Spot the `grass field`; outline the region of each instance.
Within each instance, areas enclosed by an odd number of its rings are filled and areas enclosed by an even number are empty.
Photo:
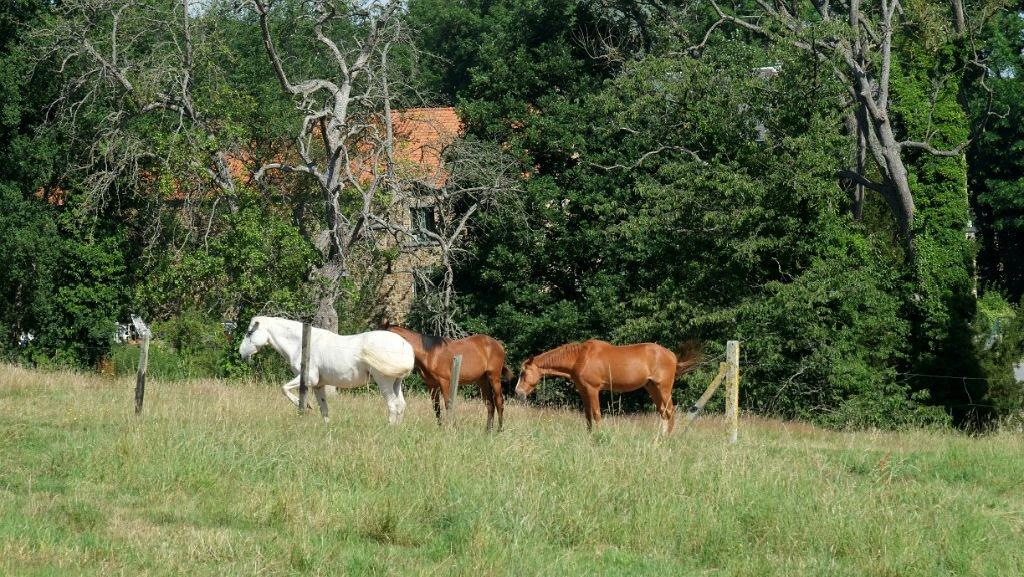
[[[212,381],[150,384],[143,418],[131,415],[132,382],[72,373],[38,373],[0,365],[0,575],[474,575],[782,575],[981,575],[1024,575],[1024,437],[1006,433],[975,439],[952,433],[834,433],[796,424],[744,419],[738,444],[727,446],[721,424],[710,418],[689,433],[658,441],[654,416],[610,417],[599,435],[587,436],[579,414],[512,405],[506,412],[506,430],[501,435],[483,435],[483,407],[471,401],[462,402],[454,431],[436,427],[426,397],[412,397],[404,425],[387,428],[385,406],[377,394],[346,394],[330,399],[333,421],[326,428],[317,416],[297,417],[275,386]]]

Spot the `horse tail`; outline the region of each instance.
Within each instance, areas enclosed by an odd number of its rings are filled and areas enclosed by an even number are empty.
[[[507,365],[503,364],[501,370],[500,379],[502,394],[507,396],[512,394],[511,391],[515,384],[515,375],[511,369]]]
[[[677,353],[677,376],[682,375],[693,370],[699,366],[704,357],[703,350],[703,343],[695,340],[690,340],[681,344]]]

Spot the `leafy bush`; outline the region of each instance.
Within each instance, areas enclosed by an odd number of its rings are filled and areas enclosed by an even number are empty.
[[[22,199],[20,191],[0,184],[0,203],[6,208],[0,215],[0,253],[6,261],[0,269],[0,327],[5,329],[2,340],[7,346],[8,355],[41,366],[93,366],[108,353],[116,331],[116,323],[125,313],[129,290],[127,235],[121,227],[101,223],[87,227],[65,215],[60,215],[45,203],[34,198]],[[17,348],[13,345],[22,334],[31,334],[35,337],[28,346]]]
[[[989,292],[980,298],[978,304],[978,315],[974,323],[976,344],[980,350],[979,361],[988,384],[988,389],[985,401],[1002,421],[1015,419],[1019,421],[1024,417],[1024,383],[1018,382],[1014,373],[1014,366],[1024,361],[1024,320],[1018,307],[1011,306],[999,293]]]

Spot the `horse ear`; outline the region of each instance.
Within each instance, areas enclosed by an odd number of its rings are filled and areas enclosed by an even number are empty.
[[[253,334],[259,327],[259,321],[254,321],[252,324],[251,328],[249,330],[248,334]]]
[[[383,321],[382,330],[386,330],[390,329],[392,325],[391,324],[390,319],[386,319]]]

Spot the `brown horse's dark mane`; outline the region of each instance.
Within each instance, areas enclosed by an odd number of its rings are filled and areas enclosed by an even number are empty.
[[[419,338],[422,348],[427,352],[432,352],[433,350],[453,341],[453,339],[436,335],[432,335],[418,332],[408,328],[390,324],[386,322],[380,330],[389,330],[394,329],[407,332]]]
[[[436,335],[431,335],[420,333],[420,338],[425,351],[429,352],[448,343],[452,342],[452,339]]]

